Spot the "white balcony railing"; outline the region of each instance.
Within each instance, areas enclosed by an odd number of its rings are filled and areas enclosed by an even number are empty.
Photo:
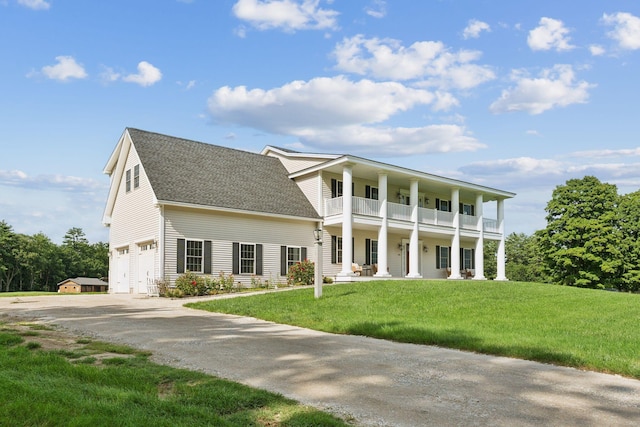
[[[337,198],[325,199],[325,208],[324,212],[325,216],[330,216],[342,214],[343,208],[343,197],[335,197]]]
[[[352,197],[352,210],[354,214],[380,217],[380,201],[378,200],[364,198],[358,197]]]
[[[478,217],[471,215],[460,215],[460,224],[461,228],[475,230],[477,230],[478,224]]]
[[[447,212],[434,209],[422,208],[418,208],[418,222],[422,224],[428,224],[449,227],[454,227],[454,216],[452,212]],[[381,202],[377,200],[358,197],[352,197],[352,210],[354,214],[376,217],[380,217],[380,208]],[[388,219],[404,221],[411,221],[411,206],[395,203],[387,202]],[[343,197],[336,197],[338,198],[325,199],[325,216],[341,215],[343,211]],[[478,217],[470,215],[460,215],[460,226],[462,229],[477,230],[478,224]],[[497,220],[493,219],[483,218],[483,228],[485,232],[491,232],[495,233],[499,232],[498,224]]]
[[[486,219],[486,217],[483,221],[483,225],[485,233],[486,232],[493,232],[498,233],[499,231],[498,221],[495,219]]]
[[[388,219],[411,221],[411,206],[401,204],[393,203],[388,203]]]

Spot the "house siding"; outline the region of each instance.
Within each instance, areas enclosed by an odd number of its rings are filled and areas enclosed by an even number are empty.
[[[178,276],[177,269],[177,239],[212,240],[212,273],[215,277],[221,272],[231,274],[233,270],[232,251],[233,242],[263,244],[263,274],[259,277],[262,281],[269,280],[282,283],[286,282],[286,277],[280,275],[280,249],[282,245],[307,247],[308,258],[315,262],[313,231],[316,226],[316,222],[273,218],[263,216],[194,209],[165,206],[165,277],[173,283]],[[251,285],[251,275],[235,275],[235,280],[245,286]]]
[[[132,176],[131,190],[126,192],[126,174],[122,174],[122,178],[118,186],[118,190],[111,218],[110,233],[110,257],[109,292],[132,292],[137,293],[139,287],[138,278],[138,257],[140,253],[138,245],[150,241],[158,241],[158,227],[160,215],[159,209],[154,206],[154,194],[144,171],[144,167],[141,164],[139,187],[134,189]],[[116,287],[118,249],[127,248],[129,260],[128,283],[128,290]],[[140,164],[140,160],[133,145],[131,145],[127,156],[124,170],[133,170],[135,165]],[[157,265],[158,253],[154,249],[154,265]],[[154,268],[154,277],[159,277],[159,270]]]
[[[327,159],[311,159],[307,158],[299,159],[295,159],[281,156],[276,153],[270,152],[269,156],[275,157],[279,159],[289,173],[294,173],[308,168],[313,167],[325,162]]]
[[[318,180],[319,178],[317,173],[313,174],[302,177],[296,179],[295,181],[317,212],[321,212],[320,206],[318,206]]]

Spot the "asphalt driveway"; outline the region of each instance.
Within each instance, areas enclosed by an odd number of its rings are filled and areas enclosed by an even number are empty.
[[[0,298],[0,313],[33,318],[60,326],[73,332],[152,351],[157,362],[197,370],[275,392],[344,417],[355,419],[358,425],[373,426],[607,426],[640,426],[640,381],[625,378],[520,360],[482,355],[435,347],[393,343],[364,337],[335,335],[243,317],[218,314],[184,308],[185,300],[173,300],[122,295],[75,295],[47,297]]]

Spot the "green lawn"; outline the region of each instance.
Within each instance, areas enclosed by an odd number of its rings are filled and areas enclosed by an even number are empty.
[[[57,292],[35,291],[26,291],[22,292],[0,292],[0,297],[20,297],[39,296],[43,296],[64,295],[69,295],[67,294],[61,294]]]
[[[323,298],[315,301],[312,288],[246,297],[186,304],[193,308],[248,316],[340,334],[362,335],[404,342],[435,345],[496,355],[501,355],[623,375],[640,379],[640,295],[532,283],[479,281],[374,281],[323,287]]]
[[[175,369],[150,362],[147,354],[124,346],[97,342],[85,339],[79,340],[74,344],[81,344],[80,349],[68,344],[59,349],[45,349],[38,339],[45,331],[37,327],[27,331],[18,331],[0,322],[0,426],[152,426],[156,427],[193,426],[347,426],[345,422],[325,413],[298,404],[280,395],[252,388],[193,371]],[[108,358],[98,358],[98,353],[110,353]]]

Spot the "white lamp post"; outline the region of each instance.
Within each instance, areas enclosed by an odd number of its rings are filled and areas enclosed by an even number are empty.
[[[322,231],[319,227],[314,230],[314,235],[316,250],[316,262],[314,268],[314,294],[315,298],[320,298],[322,295]]]

